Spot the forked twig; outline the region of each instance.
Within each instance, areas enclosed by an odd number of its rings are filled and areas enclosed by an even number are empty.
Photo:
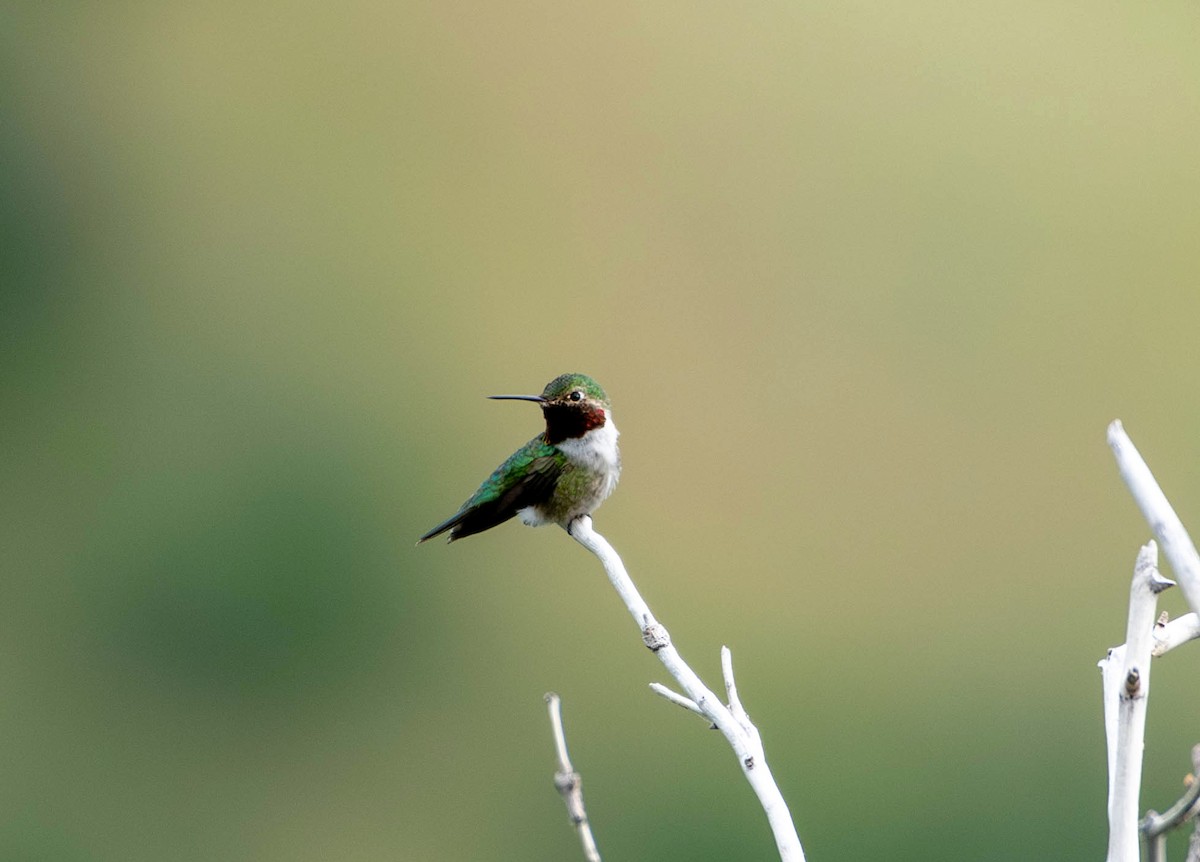
[[[736,755],[742,770],[764,809],[775,838],[781,862],[804,862],[804,854],[789,810],[771,774],[758,731],[750,721],[737,696],[728,649],[722,649],[722,662],[730,707],[726,706],[702,681],[677,652],[666,629],[656,620],[630,578],[618,554],[604,538],[593,530],[590,516],[582,516],[571,523],[568,533],[600,560],[610,580],[641,630],[643,642],[651,649],[683,689],[684,695],[676,694],[661,686],[654,685],[655,691],[677,705],[701,715],[723,734]]]

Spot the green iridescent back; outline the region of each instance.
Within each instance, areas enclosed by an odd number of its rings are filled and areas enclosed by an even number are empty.
[[[556,476],[567,462],[566,456],[557,448],[545,442],[543,435],[538,435],[507,458],[481,485],[468,501],[463,505],[463,509],[498,499],[529,474],[531,470],[536,473],[549,473]],[[540,459],[546,459],[540,464],[534,464]]]

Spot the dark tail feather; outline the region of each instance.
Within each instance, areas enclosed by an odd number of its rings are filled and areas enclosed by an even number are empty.
[[[461,512],[440,524],[419,538],[416,544],[418,545],[438,536],[454,528],[460,524],[467,513]],[[453,532],[447,542],[451,542],[455,540],[456,536]]]
[[[512,518],[516,513],[516,509],[499,505],[497,501],[461,511],[425,534],[416,543],[420,544],[450,530],[449,543],[491,528]]]

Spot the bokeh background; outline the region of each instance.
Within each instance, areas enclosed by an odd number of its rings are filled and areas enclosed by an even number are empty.
[[[742,688],[811,860],[1097,860],[1106,846],[1104,749],[1097,659],[1123,636],[1131,564],[1148,531],[1118,478],[1104,439],[1107,422],[1122,417],[1187,524],[1200,530],[1200,348],[1200,23],[1193,3],[556,3],[292,2],[6,4],[0,35],[0,345],[3,598],[0,602],[0,858],[15,860],[524,860],[581,858],[557,794],[543,692],[563,694],[570,742],[605,859],[770,860],[775,846],[724,742],[645,687],[665,677],[591,558],[560,531],[510,525],[450,547],[412,544],[540,425],[532,406],[485,402],[487,393],[537,391],[560,371],[590,372],[609,390],[623,435],[625,478],[597,519],[690,662],[716,687],[720,644],[732,646]],[[1200,650],[1182,649],[1156,664],[1143,803],[1163,808],[1176,798],[1200,729],[1195,683]]]

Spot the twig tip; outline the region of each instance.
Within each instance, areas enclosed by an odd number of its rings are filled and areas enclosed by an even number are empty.
[[[1177,585],[1175,581],[1164,577],[1155,567],[1150,574],[1150,588],[1153,593],[1157,594]]]

